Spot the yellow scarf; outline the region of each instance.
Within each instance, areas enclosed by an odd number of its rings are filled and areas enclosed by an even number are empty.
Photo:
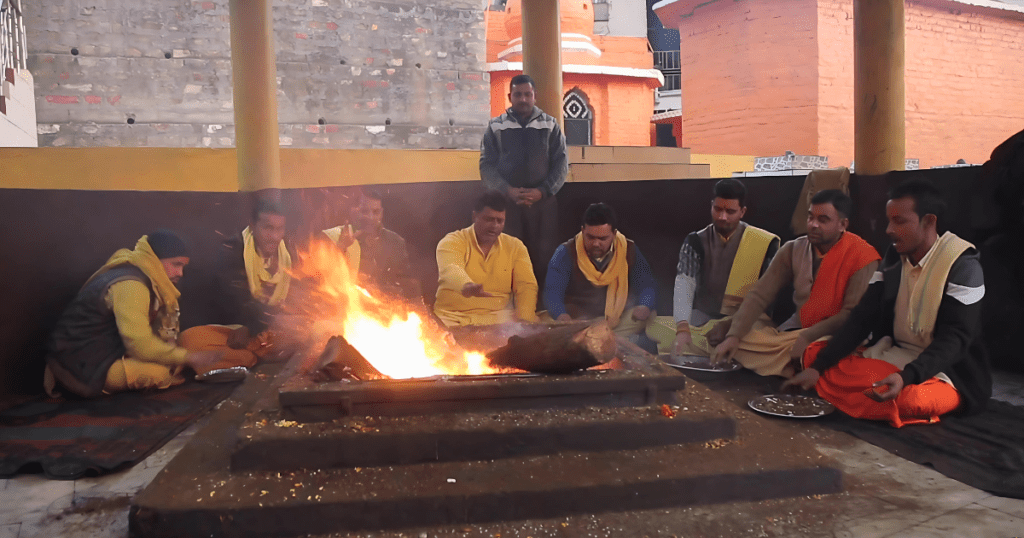
[[[358,240],[355,240],[345,249],[344,254],[346,258],[350,273],[354,279],[358,275],[361,257],[361,247]],[[345,231],[354,237],[354,230],[351,225],[343,225],[328,229],[322,231],[336,246],[339,242],[342,232]]]
[[[583,274],[594,286],[607,288],[605,311],[605,317],[611,327],[616,327],[619,323],[624,310],[628,295],[628,280],[629,270],[627,258],[627,242],[625,236],[616,231],[612,252],[612,259],[603,272],[599,273],[587,254],[583,243],[582,232],[578,233],[575,240],[577,264]]]
[[[148,242],[148,236],[142,236],[137,242],[134,250],[120,249],[113,254],[102,267],[93,274],[85,284],[109,270],[125,264],[130,264],[138,268],[149,278],[151,287],[156,294],[158,302],[158,319],[160,323],[159,334],[162,339],[169,342],[176,341],[179,328],[179,310],[178,299],[180,295],[179,291],[170,280],[161,261],[154,252]]]
[[[732,315],[737,311],[743,299],[759,278],[761,268],[767,250],[771,243],[777,236],[764,230],[748,225],[744,230],[727,282],[721,310],[721,314]]]
[[[283,240],[278,244],[278,265],[277,272],[272,276],[265,267],[264,260],[256,250],[253,235],[248,226],[242,232],[244,246],[243,253],[244,263],[250,291],[253,297],[262,303],[272,306],[277,305],[287,297],[291,278],[288,272],[292,268],[291,258]],[[275,285],[274,291],[269,298],[263,290],[264,283]]]
[[[974,248],[974,245],[948,231],[936,240],[931,256],[910,294],[908,313],[911,330],[917,334],[926,337],[930,342],[939,308],[945,290],[947,278],[953,264],[967,248]]]

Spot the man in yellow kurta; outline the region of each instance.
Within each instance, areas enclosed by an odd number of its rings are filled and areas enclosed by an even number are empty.
[[[139,239],[133,250],[119,249],[87,282],[61,316],[48,342],[44,386],[47,393],[55,397],[60,389],[87,398],[128,390],[163,389],[184,382],[183,372],[186,366],[198,372],[207,371],[224,358],[223,352],[190,350],[178,344],[179,323],[178,292],[176,286],[189,262],[189,249],[182,238],[169,230],[158,230]]]
[[[505,219],[506,199],[501,193],[490,191],[478,198],[472,214],[473,223],[470,227],[450,233],[439,242],[436,253],[439,275],[434,311],[440,320],[448,326],[499,324],[515,320],[534,322],[538,320],[536,313],[538,286],[527,249],[520,240],[503,233]]]

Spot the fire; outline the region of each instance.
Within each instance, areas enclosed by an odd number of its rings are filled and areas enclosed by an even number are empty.
[[[351,274],[345,256],[333,245],[323,242],[313,242],[307,253],[301,255],[302,265],[297,276],[311,279],[315,284],[307,305],[305,315],[312,318],[309,328],[315,341],[325,343],[330,336],[341,335],[369,362],[382,373],[392,378],[413,378],[440,375],[474,375],[498,373],[498,369],[491,367],[483,353],[465,351],[457,346],[446,331],[432,322],[425,322],[412,306],[395,298],[360,287]]]

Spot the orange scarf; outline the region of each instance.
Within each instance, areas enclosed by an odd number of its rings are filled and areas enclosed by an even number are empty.
[[[848,282],[852,275],[874,261],[881,259],[876,249],[858,236],[847,230],[822,259],[819,269],[813,283],[810,295],[800,311],[801,327],[808,328],[823,320],[839,313],[842,308]]]

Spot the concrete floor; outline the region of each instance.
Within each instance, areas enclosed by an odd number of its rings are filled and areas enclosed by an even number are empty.
[[[406,533],[389,533],[387,536],[428,537],[455,533],[462,536],[714,536],[714,520],[736,520],[737,514],[770,513],[779,507],[781,517],[798,505],[813,509],[818,497],[834,497],[819,508],[832,506],[844,512],[833,515],[823,531],[820,525],[802,536],[832,536],[837,538],[986,537],[1024,536],[1024,500],[1001,498],[952,480],[929,468],[908,461],[843,433],[809,431],[817,450],[841,463],[848,482],[848,491],[837,496],[817,496],[805,501],[766,501],[678,509],[691,518],[697,515],[710,522],[702,531],[649,526],[657,513],[638,513],[636,520],[649,522],[641,527],[630,523],[628,516],[616,518],[585,516],[523,523],[517,530],[517,523],[450,529],[414,530]],[[143,489],[191,438],[206,420],[200,420],[132,469],[99,478],[85,478],[73,481],[52,481],[33,474],[0,481],[0,538],[31,538],[36,536],[76,538],[126,538],[130,498]],[[1024,406],[1024,376],[996,372],[992,398]],[[792,534],[773,517],[757,517],[746,536],[783,536]],[[792,427],[814,429],[813,423]],[[881,490],[871,484],[888,484]]]

